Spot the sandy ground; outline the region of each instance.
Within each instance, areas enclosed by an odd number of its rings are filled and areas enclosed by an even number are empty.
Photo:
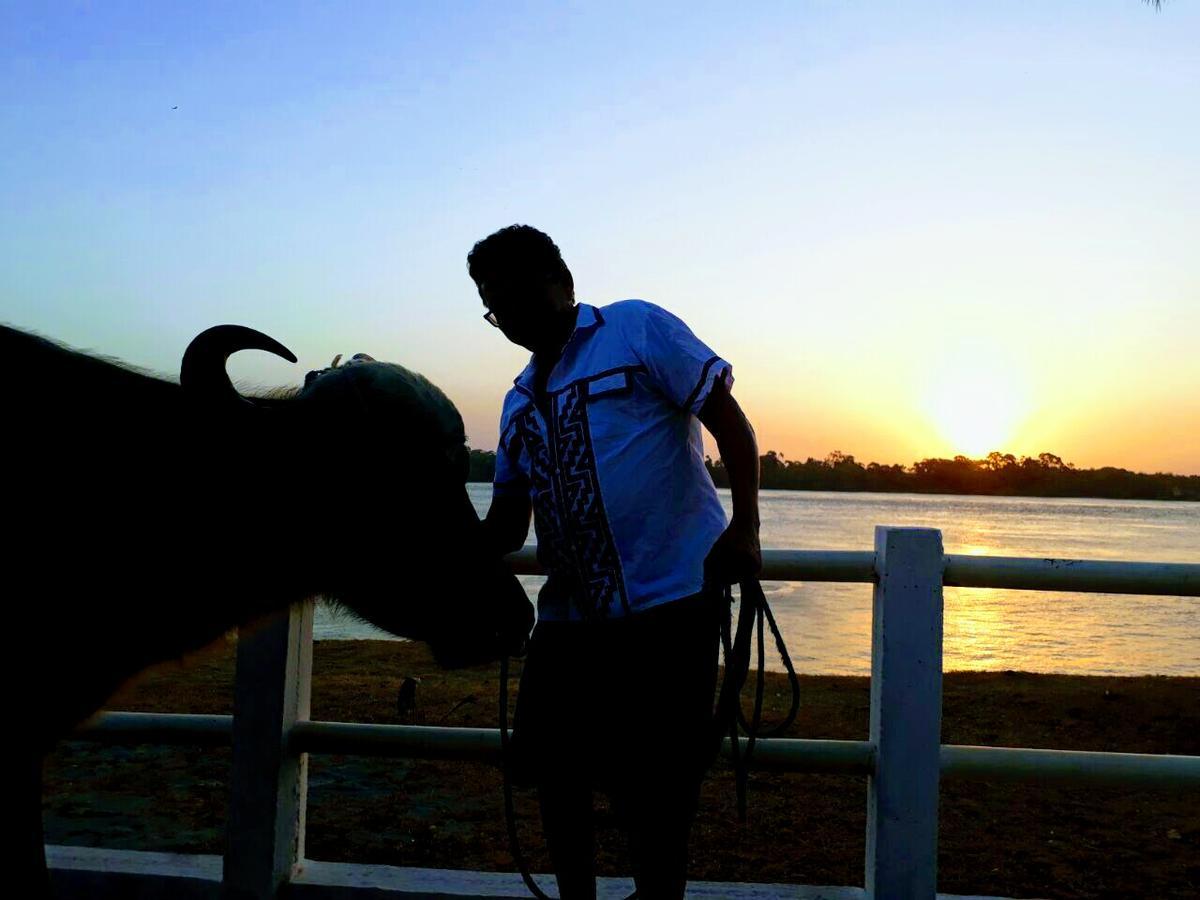
[[[938,888],[944,892],[1056,898],[1200,898],[1200,793],[955,781],[942,783]],[[513,871],[503,828],[499,772],[489,765],[317,756],[311,759],[306,856],[326,860]],[[942,741],[949,743],[1200,755],[1200,678],[1109,678],[999,672],[946,675]],[[228,752],[156,747],[107,747],[68,741],[48,760],[45,817],[48,842],[120,848],[220,853],[227,799]],[[866,798],[863,778],[758,773],[751,776],[749,822],[737,823],[731,772],[720,763],[705,788],[692,842],[691,877],[708,880],[862,885]],[[314,659],[313,718],[327,720],[495,727],[498,683],[496,667],[440,672],[422,645],[391,642],[319,642]],[[232,705],[232,644],[224,643],[188,659],[159,666],[125,688],[109,705],[112,709],[228,714]],[[789,737],[866,739],[869,680],[859,677],[804,676],[801,713]],[[599,798],[599,858],[602,875],[627,872],[623,845],[603,798]],[[536,871],[548,870],[531,794],[517,801],[526,853]],[[405,676],[420,677],[415,712],[400,719],[395,700]],[[785,701],[783,678],[771,678],[767,692],[769,714]]]

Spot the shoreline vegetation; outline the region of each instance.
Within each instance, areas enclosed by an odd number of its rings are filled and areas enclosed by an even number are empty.
[[[1194,793],[1177,789],[944,780],[940,800],[939,890],[950,893],[1053,898],[1193,898],[1200,895],[1200,813]],[[310,756],[306,856],[321,860],[514,872],[504,833],[499,771],[487,764],[319,755]],[[1200,678],[1071,676],[1000,671],[945,674],[943,743],[1200,755]],[[113,746],[68,740],[51,756],[46,767],[45,817],[48,842],[191,853],[221,853],[227,805],[229,751],[185,747]],[[691,844],[692,879],[763,883],[862,885],[866,819],[865,778],[758,772],[750,774],[748,823],[736,821],[732,771],[719,762],[706,782]],[[423,644],[380,641],[321,641],[314,646],[312,709],[313,719],[493,728],[497,725],[498,667],[439,670]],[[226,639],[186,659],[151,668],[112,699],[108,708],[137,711],[229,714],[232,710],[235,641]],[[787,737],[863,740],[868,735],[869,679],[863,676],[801,676],[801,710]],[[597,867],[605,875],[628,872],[627,856],[606,803],[599,799]],[[533,793],[517,792],[522,845],[535,872],[549,871]],[[766,720],[778,720],[789,697],[783,675],[767,674]],[[405,677],[420,678],[413,707],[402,715],[396,700]]]
[[[861,463],[852,456],[835,450],[823,459],[787,460],[782,453],[770,451],[760,456],[761,488],[783,490],[906,493],[1113,499],[1200,501],[1200,475],[1179,475],[1168,473],[1140,473],[1114,467],[1081,470],[1053,453],[1042,453],[1035,457],[1022,457],[994,452],[979,460],[957,455],[954,459],[928,458],[906,466],[898,464]],[[494,474],[495,452],[471,449],[469,482],[491,482]],[[706,465],[717,487],[728,487],[728,476],[721,461],[706,457]]]

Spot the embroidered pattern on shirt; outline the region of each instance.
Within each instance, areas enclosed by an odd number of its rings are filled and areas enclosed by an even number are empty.
[[[565,530],[559,515],[559,506],[555,498],[556,491],[553,476],[553,466],[547,439],[543,432],[538,418],[531,407],[516,419],[516,431],[529,457],[529,475],[535,512],[534,521],[537,534],[539,562],[551,573],[571,572],[574,568],[566,541]]]
[[[602,501],[587,412],[586,385],[580,382],[550,398],[555,419],[555,447],[559,464],[556,480],[553,469],[553,459],[532,409],[523,414],[518,425],[530,457],[539,546],[548,541],[545,564],[560,581],[575,580],[577,590],[570,591],[584,618],[606,617],[614,598],[628,611],[628,602],[618,554]]]
[[[558,396],[555,406],[557,439],[564,494],[564,506],[569,519],[581,577],[586,595],[586,606],[582,611],[584,615],[606,615],[614,597],[619,598],[623,608],[628,609],[620,561],[608,522],[598,482],[596,463],[588,419],[586,385],[578,384]]]

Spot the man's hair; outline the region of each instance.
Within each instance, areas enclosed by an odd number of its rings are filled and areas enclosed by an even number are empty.
[[[467,257],[468,270],[471,278],[477,283],[498,277],[502,279],[543,275],[566,287],[573,293],[573,278],[561,255],[559,248],[548,235],[530,226],[515,224],[499,230],[476,243]]]

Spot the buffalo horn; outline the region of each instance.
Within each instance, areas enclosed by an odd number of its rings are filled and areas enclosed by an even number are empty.
[[[237,325],[218,325],[205,330],[193,339],[186,350],[181,364],[180,383],[189,394],[211,402],[251,403],[237,392],[226,371],[227,360],[233,353],[247,349],[264,350],[294,363],[298,360],[293,353],[274,339],[256,330]]]

